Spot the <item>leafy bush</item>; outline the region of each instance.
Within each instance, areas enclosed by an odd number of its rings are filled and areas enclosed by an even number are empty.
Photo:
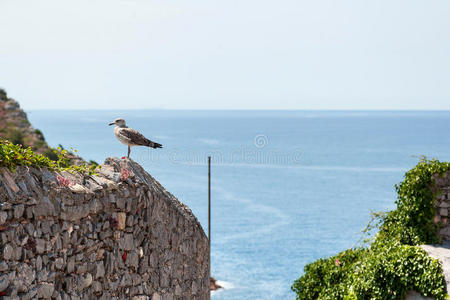
[[[433,160],[429,161],[423,158],[416,167],[406,173],[404,181],[396,186],[398,194],[397,209],[387,213],[377,214],[379,220],[376,226],[379,230],[369,246],[347,250],[335,256],[325,259],[320,259],[306,266],[304,275],[297,279],[292,286],[292,290],[297,293],[297,299],[402,299],[407,290],[415,290],[426,296],[430,296],[436,299],[446,299],[446,288],[442,268],[438,261],[428,256],[424,250],[417,246],[424,243],[435,243],[439,241],[438,234],[438,226],[434,224],[433,219],[435,213],[433,187],[433,174],[442,174],[450,170],[450,163]]]
[[[445,299],[446,295],[445,288],[445,283],[440,263],[426,254],[420,247],[397,244],[379,248],[367,248],[349,249],[335,256],[325,259],[320,259],[305,266],[305,274],[293,283],[292,289],[297,295],[297,299],[325,299],[329,300],[344,299],[402,299],[407,290],[415,290],[426,296],[431,296],[437,299]]]
[[[305,266],[305,274],[293,283],[292,290],[297,293],[297,299],[327,299],[331,300],[338,299],[343,299],[350,293],[348,288],[351,284],[352,278],[352,274],[355,268],[355,264],[369,251],[365,249],[359,248],[357,249],[350,249],[340,253],[337,255],[329,258],[323,259],[322,258],[312,263]]]
[[[37,129],[36,130],[35,128],[34,133],[40,136],[43,136],[43,134],[41,130]]]
[[[0,167],[5,167],[14,170],[18,166],[30,166],[38,168],[44,167],[53,170],[75,172],[90,174],[95,174],[95,171],[98,165],[90,165],[86,164],[78,165],[74,165],[71,163],[71,159],[67,150],[54,150],[54,154],[57,159],[53,160],[44,155],[34,153],[30,147],[26,148],[22,147],[22,145],[17,145],[5,139],[0,139]]]
[[[7,95],[6,91],[2,88],[0,88],[0,101],[6,101],[7,99]]]
[[[7,137],[13,144],[20,145],[24,146],[24,135],[20,130],[14,129],[15,130],[11,130],[7,135]]]
[[[88,164],[89,163],[91,165],[100,165],[94,160],[89,160]]]
[[[355,266],[353,282],[352,288],[354,295],[357,295],[357,299],[402,299],[408,290],[414,290],[425,296],[430,296],[436,299],[445,299],[447,295],[445,281],[440,263],[435,259],[429,257],[425,251],[417,246],[413,246],[396,244],[382,247],[378,249],[371,249],[366,256],[361,258]]]
[[[38,140],[33,144],[35,145],[31,148],[34,150],[40,149],[40,148],[44,147],[48,147],[46,142],[43,140]]]
[[[398,240],[401,244],[415,245],[436,243],[440,242],[437,235],[438,231],[438,226],[434,225],[433,218],[435,214],[433,187],[434,184],[432,176],[435,174],[443,174],[450,169],[450,162],[440,162],[436,159],[427,161],[424,157],[416,166],[405,174],[405,180],[395,187],[398,193],[397,209],[390,212],[383,219],[378,240],[393,239]]]
[[[43,155],[53,161],[57,161],[58,160],[58,156],[54,149],[50,148],[48,149],[44,151],[43,150]]]

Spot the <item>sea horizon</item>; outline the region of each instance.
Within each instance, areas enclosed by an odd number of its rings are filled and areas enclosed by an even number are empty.
[[[103,111],[108,112],[121,110],[126,111],[200,111],[204,112],[213,111],[238,112],[241,111],[250,112],[254,111],[255,112],[277,111],[280,112],[430,112],[443,113],[450,112],[450,109],[256,109],[252,108],[246,109],[220,109],[198,108],[194,109],[174,108],[110,108],[106,109],[102,108],[35,108],[24,108],[25,112],[40,111]]]

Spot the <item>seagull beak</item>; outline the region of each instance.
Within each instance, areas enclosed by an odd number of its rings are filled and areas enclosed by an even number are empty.
[[[116,123],[114,122],[110,123],[109,122],[109,126],[114,125]]]

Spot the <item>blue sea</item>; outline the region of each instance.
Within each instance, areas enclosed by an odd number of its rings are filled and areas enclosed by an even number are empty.
[[[321,257],[329,256],[356,245],[361,236],[360,232],[369,220],[371,211],[391,210],[395,207],[396,194],[394,185],[401,181],[405,172],[417,163],[421,155],[442,160],[450,160],[450,112],[350,111],[206,111],[141,110],[137,111],[28,111],[31,123],[43,132],[50,145],[76,149],[83,158],[102,162],[108,156],[125,157],[128,149],[114,138],[113,129],[106,124],[118,117],[124,117],[130,126],[163,145],[164,149],[132,148],[131,156],[181,201],[190,207],[207,233],[207,156],[212,155],[212,275],[227,288],[213,293],[212,299],[295,299],[289,287],[302,274],[304,265]]]

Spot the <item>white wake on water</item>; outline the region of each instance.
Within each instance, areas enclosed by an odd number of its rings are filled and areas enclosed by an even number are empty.
[[[216,284],[217,284],[223,288],[213,291],[211,291],[211,295],[217,294],[220,293],[225,290],[229,290],[235,288],[235,286],[230,282],[220,280],[216,280]]]
[[[268,205],[264,204],[258,203],[254,200],[245,198],[237,197],[230,192],[216,185],[214,189],[216,193],[220,193],[223,198],[227,200],[237,202],[241,204],[244,204],[246,209],[249,210],[267,215],[265,220],[269,222],[262,227],[248,231],[232,234],[220,237],[214,242],[219,243],[226,243],[231,240],[248,238],[257,235],[266,235],[274,230],[279,227],[289,224],[289,219],[288,215],[284,213],[279,209],[273,206]]]

